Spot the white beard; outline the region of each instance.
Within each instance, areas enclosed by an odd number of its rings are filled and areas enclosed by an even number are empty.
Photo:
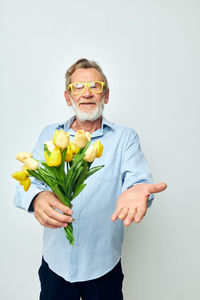
[[[71,100],[73,110],[76,116],[81,122],[88,121],[94,121],[98,119],[103,114],[104,106],[105,94],[99,104],[96,101],[96,107],[93,111],[89,112],[85,112],[83,111],[77,106],[76,105],[71,97],[70,95],[70,102]]]

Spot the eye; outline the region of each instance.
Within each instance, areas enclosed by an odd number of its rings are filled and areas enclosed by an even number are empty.
[[[90,84],[90,88],[94,89],[98,87],[97,86],[96,82],[91,82]]]
[[[73,87],[76,89],[80,89],[84,88],[84,84],[82,83],[77,83],[73,84]]]

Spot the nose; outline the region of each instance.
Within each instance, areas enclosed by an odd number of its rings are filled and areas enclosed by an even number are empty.
[[[82,95],[84,96],[82,97],[89,98],[93,96],[93,95],[88,86],[86,86],[85,90]]]

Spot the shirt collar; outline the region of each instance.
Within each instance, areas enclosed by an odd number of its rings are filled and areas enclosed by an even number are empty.
[[[102,121],[101,128],[92,133],[92,137],[99,136],[103,135],[103,132],[104,128],[109,127],[110,129],[114,129],[114,125],[113,123],[108,121],[107,119],[102,116]],[[74,135],[75,133],[70,127],[74,120],[75,120],[75,116],[72,117],[68,120],[65,122],[58,123],[58,124],[56,128],[57,129],[61,129],[61,128],[65,130],[66,131],[70,131],[70,134]]]

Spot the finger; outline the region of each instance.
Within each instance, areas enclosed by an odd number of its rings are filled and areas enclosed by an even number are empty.
[[[47,213],[42,212],[40,217],[44,225],[43,226],[47,227],[51,226],[60,227],[67,227],[68,225],[68,223],[66,222],[61,222],[50,217],[46,214]]]
[[[123,220],[127,215],[129,210],[128,207],[124,207],[124,209],[123,207],[119,214],[118,218],[121,220]]]
[[[71,209],[62,203],[61,202],[59,199],[55,199],[51,201],[51,205],[56,208],[63,212],[64,213],[68,215],[72,215],[73,212],[72,209]]]
[[[128,215],[126,217],[124,221],[124,225],[127,226],[129,226],[133,221],[136,213],[136,209],[129,209]]]
[[[73,222],[73,218],[72,217],[57,211],[54,208],[50,207],[46,210],[46,213],[49,217],[61,222],[66,223],[64,222],[69,223]]]
[[[53,226],[45,224],[41,218],[40,219],[40,215],[39,217],[36,213],[35,216],[39,223],[43,226],[54,229],[56,228],[60,228],[62,226]]]
[[[148,184],[148,186],[150,194],[154,193],[158,193],[161,192],[167,188],[167,184],[165,183],[157,183],[153,184]]]
[[[114,212],[112,216],[111,215],[111,220],[114,221],[117,219],[119,214],[123,207],[119,206],[118,205]]]
[[[139,223],[142,219],[146,213],[146,210],[144,209],[137,209],[137,210],[134,220],[136,223]]]

